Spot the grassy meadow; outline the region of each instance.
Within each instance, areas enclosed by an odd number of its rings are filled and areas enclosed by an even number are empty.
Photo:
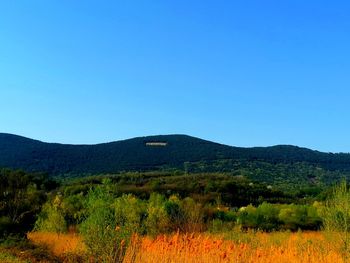
[[[295,192],[292,187],[286,192],[238,177],[222,174],[205,174],[175,175],[151,173],[147,174],[125,174],[121,176],[98,176],[61,182],[51,181],[42,176],[26,174],[22,172],[6,170],[2,172],[3,181],[8,185],[2,185],[5,198],[1,200],[0,235],[0,252],[1,262],[144,262],[275,262],[349,262],[350,242],[350,193],[346,180],[333,187],[320,188],[316,191],[305,191]],[[219,179],[214,183],[208,179]],[[308,195],[302,197],[301,193]]]
[[[287,263],[291,262],[320,263],[332,262],[336,263],[347,262],[344,254],[343,254],[339,240],[331,239],[323,232],[299,232],[295,233],[287,232],[275,232],[271,233],[257,232],[243,232],[236,230],[219,235],[217,234],[199,233],[185,234],[176,233],[169,235],[160,235],[156,237],[141,237],[134,234],[123,258],[113,258],[107,259],[107,262],[143,263],[162,262],[175,263],[186,262],[190,263],[233,262],[237,263],[270,262],[283,262]],[[75,234],[59,234],[40,232],[33,232],[28,234],[28,238],[34,243],[38,245],[45,245],[57,256],[66,262],[72,262],[72,260],[90,261],[94,263],[94,259],[87,256],[87,251],[82,239]]]

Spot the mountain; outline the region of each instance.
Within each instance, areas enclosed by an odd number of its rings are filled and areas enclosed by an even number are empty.
[[[111,173],[122,171],[140,171],[164,169],[188,169],[204,171],[232,171],[242,164],[250,166],[255,163],[261,163],[274,166],[281,164],[285,165],[306,164],[313,167],[330,171],[350,172],[350,154],[342,154],[324,153],[294,146],[286,145],[281,145],[269,147],[256,147],[250,148],[234,147],[220,144],[185,135],[165,135],[141,137],[126,140],[90,145],[74,145],[43,142],[12,134],[0,133],[0,167],[5,167],[29,171],[46,172],[52,175],[75,174],[88,174]]]

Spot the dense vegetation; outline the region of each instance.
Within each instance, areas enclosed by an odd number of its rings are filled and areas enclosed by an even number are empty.
[[[253,180],[270,184],[278,184],[283,187],[287,185],[293,185],[297,186],[330,184],[345,176],[350,177],[350,154],[341,154],[323,153],[293,146],[284,146],[245,148],[227,146],[184,135],[152,136],[94,145],[68,145],[52,143],[45,143],[14,135],[0,133],[0,167],[8,167],[33,172],[44,172],[61,177],[69,177],[83,175],[114,173],[125,171],[175,171],[187,173],[203,173],[212,172],[228,173],[235,176],[243,176]],[[146,142],[163,142],[167,146],[149,146]]]
[[[288,231],[328,229],[340,233],[343,246],[347,252],[349,245],[348,230],[342,233],[348,222],[349,215],[343,211],[348,211],[349,195],[345,182],[333,192],[330,187],[322,186],[314,187],[278,189],[274,186],[226,173],[182,173],[178,171],[170,172],[131,172],[112,175],[104,175],[62,180],[57,182],[42,174],[31,174],[20,171],[1,169],[0,174],[1,185],[0,214],[0,238],[4,240],[15,235],[24,237],[28,231],[39,231],[30,236],[34,238],[43,237],[44,233],[78,233],[84,243],[86,253],[98,261],[121,262],[134,235],[153,237],[165,234],[182,233],[238,233],[237,228],[241,231]],[[78,262],[82,258],[74,259]]]
[[[18,234],[22,235],[26,232],[32,229],[33,225],[37,218],[37,215],[40,211],[43,204],[47,199],[47,193],[57,187],[57,183],[49,179],[45,176],[41,174],[28,174],[21,171],[14,171],[6,169],[0,169],[0,240],[12,234],[16,235]]]
[[[347,187],[343,188],[344,194],[332,200],[331,185],[350,176],[350,154],[326,154],[292,146],[281,146],[262,148],[239,148],[222,145],[183,135],[146,137],[98,145],[73,145],[51,144],[7,134],[0,134],[0,165],[16,168],[22,168],[27,171],[0,169],[0,241],[7,243],[15,237],[23,238],[28,231],[36,231],[30,236],[35,240],[48,238],[52,240],[53,233],[79,233],[73,237],[74,244],[83,243],[85,248],[84,257],[73,258],[73,262],[81,262],[86,255],[102,262],[122,262],[135,233],[140,237],[152,237],[177,233],[238,233],[233,231],[286,231],[332,229],[340,234],[342,245],[347,252],[350,245],[348,231],[342,232],[343,226],[348,224],[349,215],[339,212],[343,209],[335,205],[345,195],[344,204],[348,203]],[[56,257],[43,251],[41,257]],[[146,144],[157,141],[156,146]],[[336,222],[335,226],[329,222]]]
[[[123,258],[129,243],[133,234],[155,236],[177,232],[186,233],[195,233],[207,231],[217,233],[231,230],[237,227],[244,229],[251,229],[267,231],[282,230],[290,230],[294,231],[299,229],[312,230],[320,229],[322,222],[319,211],[318,202],[313,205],[279,204],[271,204],[264,202],[256,207],[250,205],[238,209],[232,208],[218,201],[212,203],[195,200],[191,197],[182,198],[176,194],[168,196],[157,193],[151,193],[147,199],[142,199],[130,194],[119,194],[118,186],[109,179],[104,179],[102,183],[90,188],[86,194],[82,192],[74,194],[69,191],[64,194],[60,192],[53,196],[44,206],[35,225],[35,230],[45,232],[64,233],[71,227],[76,228],[82,236],[88,252],[99,261],[115,262],[117,258]]]
[[[312,203],[317,200],[322,201],[327,194],[327,188],[321,188],[309,187],[296,190],[283,191],[266,184],[251,181],[245,178],[220,173],[198,174],[184,174],[164,172],[132,173],[125,173],[113,175],[95,176],[65,180],[59,183],[50,179],[45,174],[31,174],[18,170],[1,169],[0,174],[0,220],[1,224],[0,233],[1,237],[14,233],[20,234],[31,230],[36,220],[36,227],[56,232],[65,231],[71,226],[77,227],[88,217],[89,205],[95,198],[99,203],[106,199],[108,204],[114,202],[120,198],[137,200],[142,218],[146,219],[149,214],[145,209],[149,203],[155,203],[164,209],[165,216],[175,216],[184,219],[185,215],[175,214],[184,210],[179,210],[185,201],[186,205],[193,203],[199,204],[202,216],[200,224],[202,229],[208,229],[212,220],[239,222],[239,216],[244,214],[239,209],[248,205],[248,211],[252,205],[256,207],[258,212],[268,203],[275,204],[275,209],[279,210],[285,208],[276,204],[294,204],[301,207]],[[183,222],[174,223],[175,221],[169,219],[173,225],[166,227],[174,230],[183,226]],[[281,219],[275,219],[279,222],[271,228],[275,229],[283,228]],[[174,211],[170,212],[170,206],[175,204],[179,206]],[[141,227],[147,234],[155,231]],[[245,218],[241,218],[242,225],[249,221]],[[258,222],[253,228],[262,228]],[[171,200],[177,200],[174,204]],[[49,221],[44,219],[50,217]],[[297,226],[303,228],[302,224]]]

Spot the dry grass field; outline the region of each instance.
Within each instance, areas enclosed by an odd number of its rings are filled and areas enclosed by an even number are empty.
[[[342,256],[339,242],[329,239],[321,232],[290,233],[286,232],[262,233],[249,233],[236,232],[232,233],[228,233],[225,237],[221,235],[205,234],[184,234],[162,235],[155,238],[134,236],[125,257],[124,262],[129,263],[133,262],[142,263],[164,262],[171,263],[217,263],[221,262],[250,263],[256,262],[267,263],[288,263],[292,262],[309,263],[345,263],[346,261]],[[51,249],[53,253],[59,256],[72,254],[77,254],[83,256],[85,252],[84,244],[79,236],[75,234],[56,234],[35,232],[28,234],[28,238],[33,242],[37,244],[45,244]]]
[[[31,232],[27,234],[27,238],[37,245],[43,245],[47,247],[54,255],[59,256],[63,256],[69,254],[74,254],[81,255],[85,253],[85,246],[80,236],[76,234],[71,233],[65,234],[61,234],[45,232]]]
[[[259,233],[255,234],[241,234],[241,240],[226,240],[220,237],[207,235],[186,235],[160,236],[154,239],[147,238],[143,238],[136,254],[135,261],[140,263],[163,262],[173,263],[177,262],[198,263],[230,262],[241,263],[249,263],[260,262],[265,263],[272,262],[288,263],[292,262],[311,263],[324,263],[328,262],[332,263],[345,262],[338,251],[337,244],[327,241],[321,233],[297,233],[293,234],[285,233]],[[124,262],[131,262],[127,255]]]

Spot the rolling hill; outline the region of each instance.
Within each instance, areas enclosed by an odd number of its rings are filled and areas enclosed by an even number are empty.
[[[294,146],[282,145],[267,147],[256,147],[250,148],[234,147],[220,144],[185,135],[165,135],[142,137],[113,142],[91,145],[75,145],[52,143],[47,143],[12,134],[0,133],[0,167],[6,167],[16,169],[22,169],[27,171],[44,172],[52,175],[75,174],[73,175],[89,174],[112,173],[123,171],[141,171],[165,169],[199,169],[203,171],[232,171],[239,165],[243,163],[247,164],[259,162],[274,166],[281,164],[292,165],[296,163],[301,163],[329,171],[350,172],[350,154],[342,154],[324,153]]]

